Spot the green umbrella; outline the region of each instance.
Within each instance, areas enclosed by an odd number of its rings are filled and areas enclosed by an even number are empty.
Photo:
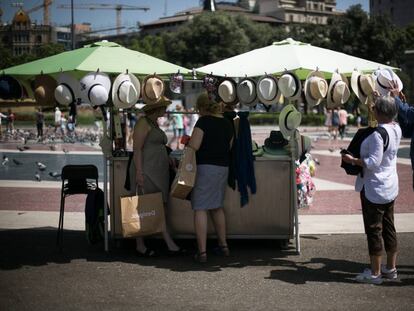
[[[100,41],[72,51],[63,52],[59,54],[1,70],[2,73],[22,78],[42,74],[40,73],[55,75],[61,72],[71,72],[78,77],[80,77],[87,72],[100,71],[110,74],[115,73],[127,72],[142,76],[150,74],[164,75],[179,72],[183,74],[190,74],[190,70],[159,59],[140,52],[128,49],[114,42]]]

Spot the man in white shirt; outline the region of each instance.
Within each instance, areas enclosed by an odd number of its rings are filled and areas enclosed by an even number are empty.
[[[382,284],[382,277],[393,279],[397,278],[396,260],[397,256],[397,238],[394,223],[394,202],[398,194],[397,153],[401,138],[401,128],[393,120],[397,113],[397,106],[393,97],[386,96],[376,99],[373,111],[379,126],[384,128],[387,132],[389,140],[388,147],[384,151],[384,141],[376,130],[361,143],[361,158],[355,158],[351,155],[347,154],[342,155],[342,159],[346,162],[363,167],[363,177],[358,176],[356,181],[355,188],[360,193],[363,216],[365,231],[367,235],[369,253],[371,264],[371,269],[367,269],[355,278],[361,283]],[[381,268],[381,262],[383,247],[383,241],[387,255],[387,265]]]
[[[57,106],[55,109],[55,131],[56,133],[57,129],[60,129],[61,127],[61,115],[62,115],[60,110]]]

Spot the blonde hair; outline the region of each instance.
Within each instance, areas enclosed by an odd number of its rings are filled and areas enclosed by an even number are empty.
[[[198,98],[197,97],[196,107],[198,111],[207,112],[205,113],[212,114],[217,114],[222,112],[222,108],[220,104],[215,102],[209,98],[208,94],[206,92],[201,94],[200,94]]]

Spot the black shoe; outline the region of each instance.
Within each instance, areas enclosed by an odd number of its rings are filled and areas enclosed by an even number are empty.
[[[187,250],[183,248],[179,248],[178,250],[167,250],[167,255],[172,257],[177,256],[183,256],[187,255]]]
[[[139,257],[149,258],[158,257],[158,254],[153,250],[149,248],[146,248],[146,251],[143,253],[137,250],[136,251],[136,255]]]
[[[207,254],[206,252],[202,252],[200,253],[196,253],[193,258],[195,262],[205,264],[203,263],[207,263]]]

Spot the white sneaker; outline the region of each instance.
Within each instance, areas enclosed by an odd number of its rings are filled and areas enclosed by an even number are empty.
[[[361,283],[375,284],[377,285],[382,284],[383,281],[381,275],[376,276],[372,275],[372,273],[370,269],[365,269],[363,273],[357,275],[355,280]]]
[[[397,273],[397,269],[395,268],[391,269],[387,269],[386,265],[382,265],[381,268],[381,273],[384,278],[389,279],[397,279],[398,275]]]

